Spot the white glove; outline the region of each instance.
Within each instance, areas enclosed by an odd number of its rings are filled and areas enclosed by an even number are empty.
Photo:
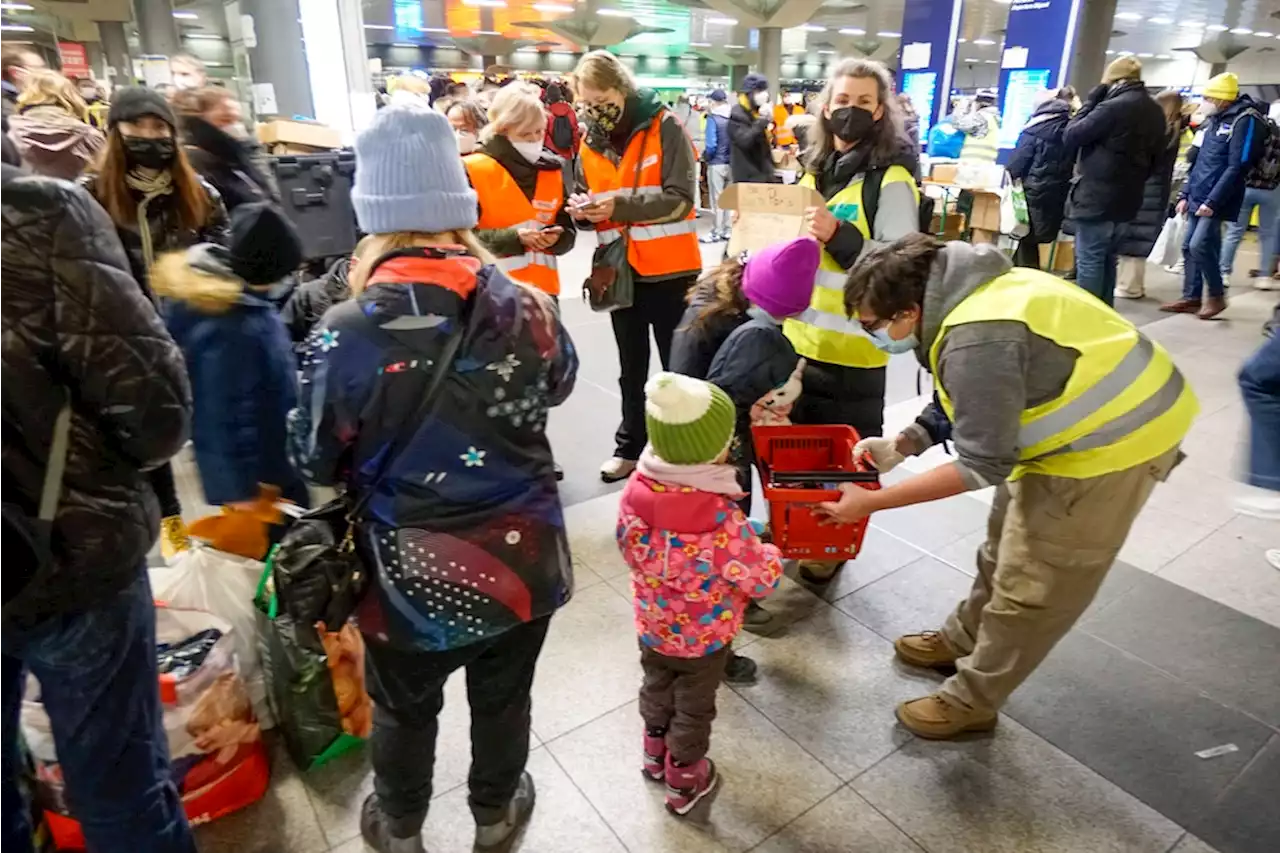
[[[879,473],[886,473],[905,460],[905,456],[899,452],[896,446],[896,439],[881,437],[871,437],[860,440],[854,447],[854,459],[869,455],[874,466]]]

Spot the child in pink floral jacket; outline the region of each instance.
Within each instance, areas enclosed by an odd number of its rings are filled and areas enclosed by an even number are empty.
[[[733,466],[724,464],[733,436],[736,416],[734,404],[717,386],[689,377],[662,372],[646,385],[646,421],[650,441],[622,495],[617,530],[618,545],[630,569],[644,680],[640,693],[640,710],[645,723],[644,772],[649,778],[667,783],[667,807],[675,815],[685,815],[719,784],[714,764],[706,757],[715,713],[715,695],[749,599],[764,597],[776,588],[783,570],[777,547],[762,543],[735,501],[742,496]]]

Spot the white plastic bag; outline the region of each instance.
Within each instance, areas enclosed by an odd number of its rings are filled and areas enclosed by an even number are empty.
[[[1161,266],[1169,266],[1175,264],[1180,256],[1184,234],[1185,218],[1176,215],[1166,220],[1150,254],[1147,258],[1147,262]]]
[[[274,721],[267,699],[259,647],[260,633],[253,601],[264,563],[196,544],[191,549],[178,555],[170,567],[151,571],[153,597],[174,607],[205,610],[230,623],[239,672],[246,685],[260,725],[265,729],[273,727]]]
[[[1001,233],[1019,239],[1026,236],[1030,231],[1024,197],[1021,187],[1010,184],[1005,186],[1001,189],[1000,214]]]

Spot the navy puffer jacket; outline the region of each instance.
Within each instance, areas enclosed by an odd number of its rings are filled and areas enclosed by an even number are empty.
[[[1063,134],[1070,117],[1070,106],[1066,101],[1051,99],[1037,108],[1021,133],[1007,166],[1010,177],[1023,182],[1032,235],[1039,244],[1055,241],[1062,224],[1074,163],[1074,153],[1063,143]]]
[[[1244,195],[1248,174],[1266,149],[1269,127],[1264,118],[1267,110],[1247,95],[1242,95],[1239,99],[1216,115],[1210,118],[1203,128],[1204,134],[1195,162],[1179,197],[1187,199],[1192,213],[1203,203],[1214,211],[1215,218],[1233,221],[1238,217]]]

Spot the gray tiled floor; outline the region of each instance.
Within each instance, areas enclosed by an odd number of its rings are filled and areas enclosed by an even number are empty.
[[[613,540],[617,488],[598,483],[596,467],[611,451],[618,410],[617,365],[608,318],[591,314],[570,292],[588,265],[585,245],[563,263],[564,315],[583,360],[577,389],[548,428],[567,477],[562,488],[578,579],[578,595],[556,618],[535,679],[532,770],[540,788],[534,819],[516,848],[527,853],[714,853],[752,850],[764,853],[1272,853],[1280,848],[1280,575],[1261,559],[1264,548],[1280,546],[1280,524],[1237,515],[1231,503],[1245,421],[1233,378],[1276,296],[1235,290],[1226,319],[1213,323],[1157,314],[1151,305],[1119,304],[1172,352],[1200,396],[1202,413],[1185,446],[1191,458],[1155,494],[1088,615],[1013,698],[996,733],[950,744],[916,741],[894,725],[893,703],[931,691],[940,678],[895,664],[889,640],[899,631],[936,627],[969,587],[990,497],[970,496],[876,517],[862,555],[818,598],[790,579],[768,606],[782,624],[770,637],[741,636],[739,646],[760,663],[758,685],[722,691],[712,753],[725,776],[724,789],[686,823],[663,812],[661,789],[641,779],[635,692],[639,679],[625,568]],[[312,774],[299,774],[279,752],[272,791],[262,803],[199,830],[205,853],[359,853],[358,807],[372,783],[367,756],[358,752]],[[445,692],[434,803],[423,835],[431,853],[470,850],[471,828],[464,783],[470,751],[464,688],[456,677]],[[899,355],[890,368],[887,421],[893,429],[919,412],[913,359]],[[189,515],[203,511],[188,461],[178,477]],[[1172,296],[1177,282],[1149,268],[1152,298]],[[1238,750],[1216,758],[1196,759],[1194,751],[1227,743]],[[936,451],[910,464],[918,470],[946,459]]]

